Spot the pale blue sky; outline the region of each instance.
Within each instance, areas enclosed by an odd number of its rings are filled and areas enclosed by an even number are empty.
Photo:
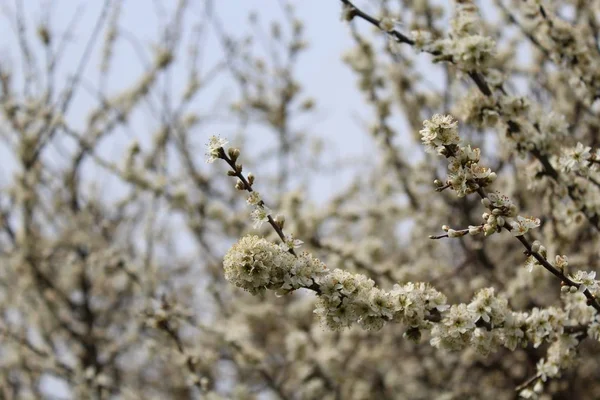
[[[304,84],[304,93],[312,95],[317,101],[318,113],[317,118],[300,123],[301,127],[308,126],[313,134],[323,137],[333,145],[327,147],[330,156],[344,158],[367,154],[374,144],[359,121],[370,122],[370,111],[363,103],[362,96],[356,88],[356,77],[341,61],[341,54],[353,44],[347,27],[340,19],[340,2],[336,0],[303,0],[292,2],[296,7],[298,17],[305,23],[306,38],[311,47],[300,57],[296,71],[298,79]],[[36,24],[46,18],[48,9],[52,28],[59,34],[63,33],[75,15],[77,15],[74,33],[69,39],[62,66],[58,71],[59,81],[63,82],[76,68],[85,45],[104,2],[85,0],[23,0],[26,28],[34,44],[33,52],[39,55],[43,48],[35,36]],[[120,25],[145,45],[156,43],[161,19],[170,16],[176,1],[126,0],[124,4]],[[248,13],[256,11],[262,23],[284,19],[279,0],[216,0],[215,11],[227,31],[238,37],[248,32]],[[129,85],[138,77],[144,66],[127,40],[120,40],[116,45],[113,67],[108,84],[109,94]],[[147,111],[133,120],[122,141],[112,142],[107,152],[113,154],[136,136],[144,142],[144,136],[157,126],[157,121],[148,118]],[[1,24],[0,33],[4,39],[0,44],[0,58],[17,72],[21,67],[15,34],[8,24]],[[200,110],[210,110],[216,99],[222,99],[235,85],[223,79],[206,92],[195,105]],[[84,122],[93,100],[86,90],[80,90],[68,115],[67,120]],[[213,36],[204,46],[205,54],[203,64],[206,70],[221,57],[222,51]],[[98,88],[99,50],[91,59],[85,70],[84,79],[88,87]],[[317,182],[311,193],[321,200],[331,194],[332,181],[327,179]],[[202,0],[190,0],[190,8],[185,20],[190,25],[201,18]],[[262,130],[250,130],[246,133],[259,142],[267,143],[274,137]],[[228,136],[227,126],[218,132],[199,129],[197,142],[205,143],[209,135],[216,133]],[[14,22],[15,0],[2,0],[3,12]],[[186,82],[174,74],[170,83],[174,90],[180,89]],[[7,171],[0,178],[0,182],[7,182]],[[0,157],[8,157],[0,150]]]

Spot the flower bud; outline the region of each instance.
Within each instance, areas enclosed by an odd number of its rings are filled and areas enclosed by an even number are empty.
[[[545,259],[547,255],[547,251],[546,248],[542,245],[541,244],[538,252],[538,253],[544,257]]]
[[[229,148],[228,150],[228,154],[232,161],[235,162],[238,158],[240,154],[240,150],[237,148]]]
[[[285,221],[285,216],[278,214],[275,218],[274,220],[277,225],[282,229],[283,229]]]
[[[482,230],[482,227],[480,226],[469,226],[469,234],[471,235],[475,235],[479,234]]]
[[[493,225],[488,224],[484,224],[483,231],[484,229],[484,235],[487,236],[491,235],[492,234],[496,231],[496,227]]]
[[[386,32],[389,32],[393,30],[394,29],[394,25],[393,21],[389,18],[387,17],[383,17],[379,23],[379,28]]]
[[[562,255],[556,255],[555,260],[556,267],[562,271],[568,266],[568,259],[566,255],[560,256]]]
[[[449,229],[448,232],[448,236],[451,238],[461,237],[465,235],[465,232],[463,231],[457,231],[453,229]]]

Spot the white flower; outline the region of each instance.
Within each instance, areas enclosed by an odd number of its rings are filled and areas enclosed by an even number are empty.
[[[431,332],[431,338],[430,342],[432,346],[453,351],[461,350],[470,344],[472,334],[476,327],[474,315],[468,310],[466,304],[461,304],[457,305],[453,304],[440,323],[435,324]]]
[[[367,316],[362,318],[359,322],[360,324],[364,329],[376,331],[381,329],[385,323],[384,319],[378,316]]]
[[[470,192],[467,190],[469,189],[468,184],[467,177],[466,173],[464,169],[461,169],[455,173],[448,173],[448,181],[454,191],[455,189],[457,197],[463,197]]]
[[[328,273],[327,267],[319,260],[313,257],[308,252],[302,252],[295,260],[295,261],[289,270],[284,274],[282,289],[284,289],[284,293],[293,290],[304,287],[309,287]],[[286,250],[282,249],[282,250],[289,254]]]
[[[452,35],[456,37],[459,36],[463,36],[476,33],[481,29],[481,22],[479,18],[477,6],[470,1],[466,1],[464,2],[457,2],[455,10],[456,12],[454,17],[451,22],[452,30]]]
[[[580,283],[579,289],[582,293],[587,289],[593,292],[599,289],[599,282],[595,279],[596,275],[596,271],[587,272],[579,270],[572,279],[579,283]]]
[[[563,270],[568,266],[568,257],[565,255],[556,255],[555,260],[555,265],[558,269]],[[532,248],[533,250],[533,245]]]
[[[470,172],[473,178],[477,179],[481,179],[489,177],[491,173],[491,169],[489,168],[484,167],[477,164],[471,164],[470,168]]]
[[[544,309],[540,309],[536,307],[532,309],[531,313],[526,320],[528,338],[533,342],[535,348],[539,347],[544,340],[551,334],[561,334],[564,330],[566,318],[564,311],[551,307]]]
[[[207,163],[213,163],[216,159],[220,158],[220,152],[223,146],[225,146],[228,142],[228,141],[217,136],[211,136],[207,145]]]
[[[461,237],[465,235],[468,232],[464,231],[458,231],[453,229],[449,229],[448,232],[448,237],[453,238]]]
[[[388,17],[385,17],[381,19],[379,24],[379,28],[386,32],[389,32],[393,30],[395,25],[395,23],[392,19]]]
[[[585,146],[580,142],[578,142],[576,147],[572,152],[572,154],[573,158],[580,162],[588,160],[591,156],[590,149],[591,151],[591,147],[587,146]]]
[[[260,195],[258,192],[254,191],[253,192],[252,191],[248,197],[247,202],[250,205],[256,206],[260,203],[261,199]]]
[[[452,50],[453,60],[460,69],[467,71],[480,71],[487,68],[493,59],[496,44],[492,38],[479,35],[472,35],[453,40],[453,46]]]
[[[565,151],[565,155],[561,157],[559,161],[562,169],[567,172],[574,171],[574,172],[587,169],[586,161],[590,159],[591,155],[591,147],[582,145],[584,144],[578,142],[577,147],[569,149]]]
[[[423,50],[432,40],[432,36],[431,32],[427,31],[419,30],[413,30],[415,31],[411,31],[411,38],[413,39],[414,43],[414,47],[419,50]]]
[[[474,316],[476,321],[480,319],[495,326],[502,324],[505,320],[508,309],[507,304],[508,304],[506,299],[496,297],[493,288],[485,288],[478,291],[471,303],[466,307]]]
[[[290,249],[300,248],[304,242],[298,239],[295,239],[293,235],[289,234],[284,236],[286,237],[285,238],[284,243],[281,243],[282,248],[286,251]]]
[[[494,208],[505,208],[507,209],[514,205],[508,197],[497,192],[493,192],[488,194],[488,197],[491,202],[491,203]]]
[[[466,304],[459,304],[457,305],[452,305],[446,317],[442,322],[442,323],[448,327],[450,336],[458,333],[463,334],[475,329],[476,315],[469,310]]]
[[[386,317],[388,319],[392,319],[394,311],[391,295],[380,289],[375,288],[370,291],[368,299],[368,303],[373,315]]]
[[[540,218],[517,216],[517,221],[512,222],[512,228],[511,233],[515,236],[521,236],[528,232],[528,230],[539,227],[540,223]]]
[[[544,383],[548,377],[553,377],[558,375],[559,369],[557,365],[548,361],[546,361],[542,358],[537,364],[537,370],[540,377]]]
[[[461,147],[460,152],[461,150],[461,153],[467,160],[472,161],[477,164],[480,160],[481,152],[480,148],[474,147],[476,148],[472,148],[471,145],[466,145],[468,146]]]
[[[525,262],[525,266],[528,271],[528,272],[532,272],[535,265],[539,265],[539,263],[535,257],[531,256],[529,256],[526,260]]]
[[[264,206],[257,206],[251,214],[252,219],[254,223],[253,224],[253,228],[256,229],[260,228],[264,222],[268,222],[271,211],[268,207]]]
[[[460,142],[457,129],[458,123],[452,116],[436,114],[429,120],[425,120],[423,123],[423,128],[420,132],[423,142],[428,150],[431,151],[436,149],[441,146],[456,144]]]

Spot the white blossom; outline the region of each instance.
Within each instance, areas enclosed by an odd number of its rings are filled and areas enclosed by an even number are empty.
[[[207,145],[207,150],[206,154],[208,164],[213,162],[220,157],[220,152],[223,147],[228,143],[228,141],[217,136],[211,136]]]
[[[434,150],[441,146],[445,146],[454,144],[458,144],[460,140],[458,134],[457,127],[458,123],[452,116],[436,114],[429,120],[423,122],[424,127],[420,132],[423,142],[427,149]]]
[[[263,223],[268,222],[271,211],[268,207],[267,207],[263,205],[261,206],[256,206],[254,210],[252,211],[251,216],[254,223],[253,224],[254,229],[257,229],[261,227]]]
[[[517,216],[516,221],[513,222],[512,227],[511,233],[515,236],[521,236],[528,232],[531,229],[536,228],[540,226],[540,218]]]

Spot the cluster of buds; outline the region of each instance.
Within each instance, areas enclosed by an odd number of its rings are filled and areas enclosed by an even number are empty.
[[[482,214],[483,223],[479,225],[470,225],[468,229],[458,230],[451,229],[449,226],[445,225],[441,228],[447,233],[447,237],[460,237],[467,234],[474,235],[482,233],[486,236],[499,232],[503,228],[509,231],[515,236],[519,236],[523,235],[531,229],[539,227],[540,223],[539,218],[529,217],[524,217],[517,214],[517,208],[508,197],[497,193],[490,193],[482,199],[482,204],[489,210]],[[430,238],[440,238],[435,235]]]
[[[430,120],[424,121],[424,126],[420,133],[426,149],[448,158],[448,177],[445,184],[439,180],[434,181],[439,192],[449,187],[456,192],[458,197],[477,192],[482,198],[482,204],[489,210],[482,214],[483,223],[461,230],[455,230],[446,225],[441,228],[448,234],[441,236],[430,236],[435,239],[443,237],[460,237],[467,234],[474,235],[481,233],[487,236],[497,232],[504,228],[516,236],[524,235],[530,229],[538,227],[541,223],[538,218],[519,216],[517,206],[506,196],[496,193],[485,194],[483,188],[491,184],[496,178],[496,173],[487,168],[480,165],[480,149],[462,144],[458,135],[457,122],[452,116],[435,114]]]
[[[524,217],[517,215],[517,207],[511,202],[509,198],[498,193],[490,193],[488,196],[482,199],[482,203],[490,212],[485,212],[482,216],[484,223],[479,226],[469,226],[469,232],[472,236],[482,232],[487,236],[500,231],[503,227],[511,232],[515,236],[520,236],[526,233],[530,229],[540,226],[540,219],[532,217]]]
[[[445,157],[449,160],[448,171],[448,178],[445,184],[438,180],[435,182],[439,191],[450,188],[456,191],[458,197],[463,197],[491,184],[496,178],[496,173],[487,168],[480,165],[480,149],[462,145],[458,135],[457,122],[452,116],[436,114],[429,120],[424,121],[424,127],[420,132],[424,145],[429,152],[434,152]]]

